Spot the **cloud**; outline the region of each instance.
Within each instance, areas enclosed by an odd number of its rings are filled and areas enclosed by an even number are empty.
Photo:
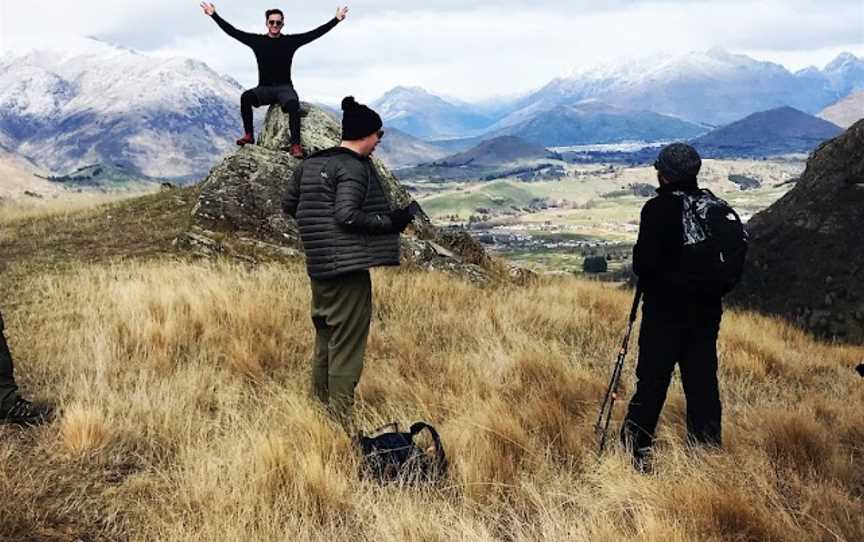
[[[834,51],[849,49],[859,54],[864,53],[864,3],[859,0],[833,0],[830,9],[816,0],[698,1],[670,0],[593,2],[585,0],[479,0],[467,3],[462,0],[360,0],[350,3],[350,19],[322,39],[297,53],[294,77],[303,96],[334,101],[349,91],[370,100],[396,84],[420,85],[432,90],[471,99],[524,92],[581,66],[597,64],[604,59],[654,51],[681,52],[719,46],[735,51],[758,51],[763,59],[780,61],[796,69],[812,62],[825,63]],[[227,37],[199,10],[198,1],[154,0],[144,3],[125,0],[76,2],[58,10],[53,0],[2,1],[0,11],[0,41],[18,32],[43,32],[48,27],[82,35],[93,35],[121,45],[161,55],[178,55],[198,58],[249,87],[257,82],[254,58],[246,48]],[[220,13],[239,28],[263,32],[264,9],[284,4],[288,32],[303,31],[322,23],[333,15],[337,1],[333,5],[316,3],[300,11],[275,0],[234,2],[215,2]]]

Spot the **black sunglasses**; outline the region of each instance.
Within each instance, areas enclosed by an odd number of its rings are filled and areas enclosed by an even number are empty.
[[[267,23],[269,26],[273,26],[280,27],[284,25],[283,21],[279,20],[268,20]]]
[[[384,130],[378,130],[376,133],[378,139],[382,139],[384,136]]]

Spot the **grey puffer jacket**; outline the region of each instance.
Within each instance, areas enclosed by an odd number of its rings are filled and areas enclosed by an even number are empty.
[[[378,266],[399,266],[400,237],[388,215],[391,208],[377,172],[371,160],[343,147],[335,147],[310,155],[297,169],[282,202],[283,211],[296,220],[305,252],[308,275],[314,279],[330,279],[348,273]]]

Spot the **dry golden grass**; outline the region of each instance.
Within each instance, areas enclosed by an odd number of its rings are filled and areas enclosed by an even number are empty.
[[[480,289],[438,274],[391,271],[374,273],[376,307],[366,367],[358,395],[359,419],[368,429],[390,421],[426,420],[438,425],[452,462],[449,482],[437,488],[381,487],[359,480],[352,442],[320,412],[307,393],[312,338],[307,277],[300,266],[251,268],[158,259],[114,264],[80,264],[72,270],[35,275],[18,283],[14,308],[5,314],[22,385],[63,407],[58,421],[33,431],[0,428],[0,540],[258,541],[297,540],[643,540],[648,541],[737,540],[864,540],[864,386],[850,369],[864,354],[863,348],[820,344],[781,321],[749,314],[728,313],[720,336],[726,448],[721,452],[694,451],[684,444],[684,401],[676,381],[662,418],[657,473],[640,477],[615,450],[598,462],[591,429],[629,306],[629,294],[603,285],[564,279],[523,287]],[[624,381],[632,387],[632,357]]]
[[[24,220],[29,220],[50,217],[66,217],[104,205],[140,196],[142,192],[111,192],[107,193],[95,192],[63,192],[46,199],[20,199],[4,201],[0,208],[0,226]]]

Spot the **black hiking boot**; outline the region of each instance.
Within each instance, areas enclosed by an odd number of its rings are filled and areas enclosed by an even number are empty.
[[[646,475],[651,475],[654,473],[654,469],[650,450],[643,449],[634,451],[631,455],[631,463],[634,469],[641,474]]]
[[[50,420],[52,414],[52,410],[49,406],[35,404],[22,398],[18,397],[12,405],[13,406],[0,409],[0,424],[11,424],[25,426],[33,426],[45,423]]]

